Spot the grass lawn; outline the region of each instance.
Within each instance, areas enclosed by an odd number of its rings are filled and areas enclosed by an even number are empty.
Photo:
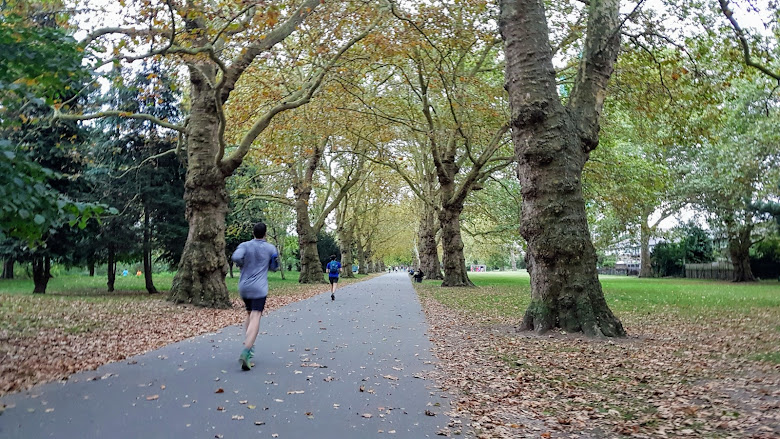
[[[56,276],[49,281],[46,295],[53,296],[84,297],[97,297],[107,300],[112,300],[119,296],[134,295],[141,292],[146,298],[145,282],[143,276],[129,275],[125,277],[118,274],[115,281],[115,293],[106,293],[106,276],[61,275],[63,276]],[[279,272],[269,273],[269,286],[275,293],[286,294],[295,290],[298,285],[298,272],[285,272],[286,279],[282,279]],[[32,281],[28,279],[13,279],[11,280],[0,280],[0,294],[31,294],[33,286]],[[167,292],[170,288],[175,273],[162,273],[153,275],[153,282],[159,291]],[[231,294],[237,296],[238,273],[236,270],[235,277],[226,277],[226,283]]]
[[[601,276],[606,301],[627,328],[628,338],[598,341],[575,334],[556,332],[540,335],[516,330],[530,301],[530,278],[523,272],[470,273],[477,288],[441,288],[438,280],[416,284],[432,326],[432,339],[444,364],[444,380],[463,395],[462,407],[477,421],[477,430],[491,437],[539,437],[538,428],[555,436],[586,431],[593,437],[637,436],[642,437],[780,437],[780,282],[768,281],[745,284],[717,281],[678,279],[642,279],[618,276]],[[530,418],[518,418],[517,413],[530,414]]]
[[[719,281],[679,279],[645,279],[623,276],[600,276],[606,299],[611,309],[617,313],[648,313],[669,312],[694,317],[702,313],[722,312],[727,313],[749,313],[756,309],[780,310],[780,282],[772,280],[753,283],[735,283]],[[508,272],[469,273],[469,277],[479,288],[475,290],[469,290],[426,287],[424,291],[446,305],[465,311],[483,313],[509,318],[521,319],[530,301],[530,278],[525,271]],[[438,287],[441,281],[423,281],[424,285]]]
[[[116,292],[106,293],[106,278],[77,275],[62,275],[51,278],[45,295],[32,294],[33,281],[24,279],[0,280],[0,395],[28,388],[36,384],[65,377],[78,371],[93,369],[108,362],[117,361],[190,337],[242,322],[245,314],[238,298],[237,288],[238,276],[226,279],[233,303],[233,308],[221,310],[199,308],[186,305],[174,305],[164,299],[173,279],[173,274],[166,273],[154,276],[155,285],[161,294],[151,295],[146,292],[143,277],[129,276],[118,276],[115,283]],[[286,273],[286,280],[278,272],[269,274],[270,290],[266,310],[271,311],[292,302],[314,296],[329,289],[328,284],[310,285],[298,284],[298,272]],[[341,279],[341,285],[359,281],[367,276],[358,275],[356,279]]]

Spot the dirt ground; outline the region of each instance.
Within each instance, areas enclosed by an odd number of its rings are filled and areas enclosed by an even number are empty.
[[[751,343],[780,343],[780,332],[772,314],[716,322],[704,317],[692,321],[672,315],[650,317],[637,315],[620,316],[631,336],[615,340],[596,340],[573,334],[554,333],[543,335],[517,331],[512,323],[461,314],[424,295],[422,299],[431,328],[431,339],[441,360],[436,378],[442,387],[458,396],[454,414],[463,418],[464,432],[470,429],[478,438],[594,438],[617,437],[655,438],[677,437],[738,438],[780,438],[780,364],[751,358],[746,353]],[[461,426],[450,426],[453,433]]]

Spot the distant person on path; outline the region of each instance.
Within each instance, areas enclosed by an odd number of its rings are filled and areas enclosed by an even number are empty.
[[[259,222],[254,226],[253,233],[255,239],[241,243],[232,255],[232,260],[240,269],[240,277],[238,287],[240,295],[245,304],[247,315],[245,326],[245,333],[244,348],[240,355],[239,360],[242,370],[250,370],[253,365],[249,362],[254,355],[254,344],[259,331],[260,320],[265,307],[268,290],[268,271],[276,271],[279,267],[277,248],[265,240],[267,226],[263,222]]]
[[[335,292],[337,283],[338,283],[340,271],[342,266],[340,262],[336,260],[335,254],[330,256],[331,261],[325,266],[328,272],[329,281],[331,285],[331,299],[335,301]]]

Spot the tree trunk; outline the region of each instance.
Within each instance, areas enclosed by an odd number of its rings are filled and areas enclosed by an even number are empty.
[[[299,283],[324,283],[323,269],[321,265],[317,245],[317,236],[310,224],[307,199],[297,199],[295,204],[296,216],[296,230],[298,234],[301,267],[299,277]]]
[[[733,278],[732,282],[752,282],[757,280],[752,272],[750,264],[749,250],[752,245],[751,237],[752,227],[749,226],[741,228],[735,233],[730,234],[728,244],[729,255],[734,268]]]
[[[581,186],[582,170],[590,151],[598,144],[598,116],[602,108],[607,81],[610,77],[619,46],[619,21],[617,0],[592,1],[589,11],[588,30],[577,80],[566,108],[562,105],[558,92],[543,2],[537,0],[501,0],[500,28],[505,42],[506,66],[506,82],[512,113],[512,134],[522,191],[522,213],[520,230],[528,245],[527,258],[531,282],[531,302],[523,319],[522,328],[542,333],[557,327],[572,332],[581,331],[590,336],[625,336],[625,329],[608,307],[596,271],[596,254],[590,238]]]
[[[9,257],[4,260],[3,265],[2,279],[14,279],[14,268],[15,258]]]
[[[468,277],[466,270],[465,259],[463,251],[464,246],[461,235],[460,221],[459,217],[463,206],[453,205],[442,206],[439,212],[439,220],[442,230],[443,261],[444,269],[444,279],[441,286],[446,287],[470,287],[474,285]],[[428,272],[422,271],[427,276]]]
[[[366,242],[364,250],[364,259],[366,262],[366,274],[374,273],[375,269],[373,255],[373,251],[371,245],[371,240],[370,236],[366,237]]]
[[[653,273],[651,262],[651,257],[649,247],[649,243],[651,232],[650,228],[647,224],[647,218],[643,218],[640,233],[640,265],[639,278],[645,278],[652,277]]]
[[[50,278],[50,256],[35,255],[32,260],[32,266],[34,286],[33,294],[45,294],[48,282]]]
[[[343,268],[346,268],[343,271],[342,277],[347,278],[354,278],[354,273],[352,272],[353,258],[352,250],[353,242],[353,227],[352,222],[345,219],[340,207],[337,211],[337,231],[339,242],[339,246],[341,253],[341,263]]]
[[[234,263],[232,262],[232,258],[230,259],[228,259],[229,270],[229,274],[230,278],[234,278]]]
[[[96,263],[94,260],[90,260],[88,264],[89,274],[90,277],[94,277],[95,275],[95,269]]]
[[[113,292],[115,287],[116,270],[115,253],[115,248],[113,243],[109,243],[107,251],[108,255],[107,262],[107,292]]]
[[[437,249],[435,213],[433,207],[424,202],[418,233],[418,240],[419,267],[425,275],[427,279],[438,280],[443,280]]]
[[[144,219],[143,242],[143,272],[145,280],[145,285],[149,294],[157,294],[159,293],[153,283],[151,236],[152,232],[151,228],[148,205],[144,202]]]
[[[228,198],[225,183],[225,176],[217,163],[219,147],[219,118],[217,113],[214,93],[203,73],[213,77],[213,66],[202,64],[196,68],[190,66],[191,102],[191,113],[188,126],[187,163],[187,175],[185,185],[186,218],[189,224],[189,231],[180,262],[168,296],[169,300],[178,303],[190,303],[200,306],[216,308],[229,308],[231,303],[225,280],[228,269],[225,254],[225,217],[228,210]]]
[[[298,231],[299,237],[299,246],[301,267],[299,277],[299,283],[323,283],[325,282],[317,246],[317,240],[310,227],[306,227],[307,231]]]
[[[358,235],[355,241],[358,254],[358,263],[359,267],[358,274],[364,275],[368,274],[365,249],[363,248],[362,241],[359,235]]]

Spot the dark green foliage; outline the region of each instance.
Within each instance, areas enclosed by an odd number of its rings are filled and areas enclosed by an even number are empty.
[[[44,26],[13,15],[0,15],[0,92],[0,98],[4,106],[12,110],[20,108],[17,104],[20,99],[31,100],[37,104],[51,104],[64,101],[73,95],[74,88],[84,86],[92,73],[82,67],[83,49],[78,46],[73,38],[63,29],[51,26]]]
[[[675,242],[663,242],[656,245],[651,253],[651,265],[656,276],[664,277],[673,276],[684,276],[684,263],[705,263],[714,261],[713,244],[709,234],[695,223],[691,222],[677,228],[677,233],[683,236]]]
[[[780,202],[769,200],[767,201],[759,201],[755,203],[751,204],[751,206],[756,212],[768,214],[774,217],[774,218],[780,230]],[[778,184],[778,191],[780,191],[780,184]]]
[[[179,262],[188,231],[183,198],[186,169],[173,152],[176,147],[176,136],[146,121],[117,118],[107,118],[100,121],[93,136],[96,143],[93,147],[94,163],[90,170],[90,177],[95,183],[96,190],[94,196],[114,206],[122,212],[121,216],[109,222],[97,236],[96,248],[100,249],[101,260],[105,262],[109,245],[114,249],[118,261],[137,261],[143,257],[142,246],[145,225],[143,221],[144,211],[149,215],[149,234],[154,245],[156,258],[172,267]],[[174,105],[179,99],[173,79],[158,66],[154,65],[132,75],[132,80],[124,86],[119,72],[112,72],[114,86],[108,94],[99,101],[121,111],[144,113],[175,122],[182,117]]]
[[[82,50],[64,30],[32,20],[26,20],[17,16],[2,14],[0,18],[0,106],[2,113],[0,120],[0,196],[4,201],[0,217],[0,239],[10,236],[21,240],[18,244],[9,243],[8,247],[37,246],[54,234],[63,225],[86,227],[88,220],[105,212],[107,206],[82,202],[86,187],[83,180],[78,177],[83,169],[83,162],[78,151],[78,145],[84,136],[76,123],[53,123],[48,119],[52,110],[46,105],[67,100],[74,96],[76,91],[88,85],[91,72],[81,66]]]
[[[680,231],[685,235],[682,244],[685,251],[685,263],[703,263],[714,261],[712,240],[707,232],[697,225],[691,222],[680,227]]]
[[[317,246],[319,258],[324,272],[326,264],[330,261],[330,255],[336,255],[338,261],[340,258],[341,252],[334,236],[325,231],[320,231],[317,236]]]
[[[776,236],[772,236],[754,245],[751,249],[750,261],[753,274],[759,278],[764,279],[776,279],[780,277],[780,237]]]
[[[678,243],[661,242],[654,246],[651,256],[651,265],[656,276],[663,277],[673,276],[678,277],[684,275],[683,256],[684,253],[682,245]]]

